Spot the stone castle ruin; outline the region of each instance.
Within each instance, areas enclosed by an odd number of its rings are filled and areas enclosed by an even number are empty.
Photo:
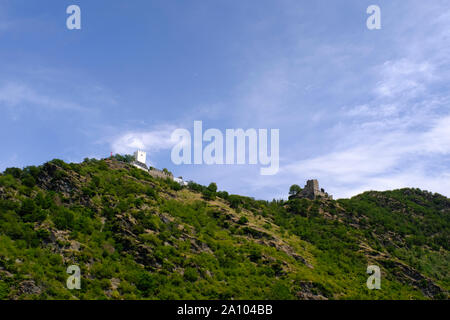
[[[300,199],[304,198],[312,200],[320,198],[323,199],[332,199],[332,196],[325,192],[324,188],[320,189],[318,180],[314,179],[312,180],[308,180],[306,184],[303,189],[296,194],[296,195],[292,196],[292,198],[300,198]]]

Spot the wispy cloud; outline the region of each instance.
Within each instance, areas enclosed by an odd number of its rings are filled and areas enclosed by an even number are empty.
[[[9,82],[0,87],[0,106],[12,109],[19,107],[38,107],[55,110],[61,110],[88,111],[89,109],[82,106],[75,102],[69,101],[65,99],[61,99],[54,96],[44,94],[37,91],[26,84],[13,82]]]
[[[376,94],[382,97],[397,97],[400,95],[406,95],[412,98],[424,92],[428,83],[434,78],[434,65],[427,61],[416,62],[406,58],[400,58],[402,59],[391,61],[387,61],[381,66],[377,66],[381,78],[374,90]]]
[[[339,186],[339,188],[333,187],[334,191],[341,195],[348,195],[345,185],[353,189],[355,184],[366,187],[370,186],[370,181],[377,181],[376,186],[386,190],[402,183],[400,180],[395,184],[388,183],[381,185],[381,181],[392,181],[392,177],[401,176],[403,181],[417,181],[419,176],[424,180],[416,186],[422,186],[427,180],[429,185],[433,185],[434,190],[445,191],[440,184],[441,178],[429,176],[426,170],[435,165],[435,160],[439,154],[450,155],[450,117],[446,117],[435,122],[432,128],[426,132],[401,132],[385,133],[381,136],[364,137],[364,141],[354,146],[295,163],[286,166],[282,171],[301,177],[315,176],[327,181],[332,185]],[[414,179],[408,178],[408,174],[415,177]],[[447,172],[439,172],[439,174],[445,174]],[[436,183],[432,183],[437,178]],[[360,186],[358,189],[363,190]]]

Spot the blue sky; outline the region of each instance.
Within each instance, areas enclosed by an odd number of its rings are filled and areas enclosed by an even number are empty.
[[[318,178],[321,186],[336,197],[349,197],[367,190],[385,190],[403,187],[417,187],[450,196],[450,8],[447,1],[354,0],[328,1],[261,0],[235,1],[224,0],[154,1],[1,0],[0,5],[0,170],[13,166],[37,165],[54,158],[76,163],[87,157],[104,158],[112,152],[130,153],[138,147],[147,150],[150,164],[160,168],[166,167],[176,175],[205,184],[214,180],[222,190],[263,199],[285,198],[290,184],[303,185],[308,178]],[[202,120],[204,128],[263,128],[280,130],[280,172],[273,176],[261,176],[256,165],[174,165],[170,158],[171,147],[170,134],[176,128],[192,129],[194,120]],[[66,8],[73,4],[79,5],[82,13],[82,30],[66,29]],[[373,4],[381,6],[382,30],[368,30],[366,8]]]

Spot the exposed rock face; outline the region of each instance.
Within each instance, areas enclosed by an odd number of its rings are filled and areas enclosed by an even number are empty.
[[[390,265],[394,265],[395,267],[390,269],[394,271],[393,275],[402,282],[413,286],[422,291],[424,295],[431,298],[435,296],[444,292],[444,290],[433,282],[432,280],[426,277],[416,270],[411,267],[400,262],[395,261],[391,260],[381,260],[380,263],[385,266]]]
[[[303,281],[305,282],[300,282],[300,286],[301,290],[296,293],[297,297],[301,300],[327,300],[329,299],[325,296],[326,294],[322,292],[321,287],[321,286],[316,283]]]
[[[319,188],[319,185],[318,180],[314,179],[312,180],[308,180],[304,188],[298,193],[293,197],[296,198],[304,198],[312,200],[319,198],[332,199],[332,196],[328,195],[324,190]]]
[[[61,192],[66,195],[70,195],[76,188],[74,181],[68,176],[60,168],[54,164],[50,163],[46,163],[43,168],[43,169],[38,177],[37,182],[40,187],[47,190],[51,190]]]
[[[37,286],[36,285],[34,281],[35,280],[25,280],[21,282],[19,286],[19,290],[18,290],[20,295],[24,294],[31,295],[37,295],[41,293],[41,288]]]

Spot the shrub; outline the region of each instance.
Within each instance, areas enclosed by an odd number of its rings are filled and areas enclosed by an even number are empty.
[[[187,267],[189,268],[186,268],[184,273],[184,277],[187,281],[194,282],[197,280],[198,276],[197,270],[191,267]]]
[[[231,208],[235,209],[239,208],[239,207],[242,202],[240,197],[236,195],[230,195],[228,198],[229,203]]]
[[[208,189],[204,189],[202,193],[203,198],[206,200],[214,200],[215,198],[215,193],[212,192]]]
[[[229,195],[228,192],[224,191],[219,191],[218,193],[217,191],[217,196],[225,200],[228,200]]]
[[[217,184],[213,182],[212,183],[211,182],[207,188],[211,193],[216,193],[217,191]]]
[[[276,282],[271,289],[271,298],[275,300],[287,300],[292,299],[292,296],[290,292],[288,287],[287,287],[283,284],[279,282]]]
[[[36,185],[36,181],[34,177],[28,174],[26,176],[22,178],[22,184],[30,188],[32,188]]]
[[[11,175],[10,174],[6,174],[8,175],[0,176],[0,186],[9,187],[13,187],[17,186],[17,182],[15,178]]]
[[[13,168],[9,168],[5,169],[4,174],[6,175],[10,175],[17,179],[21,179],[20,178],[22,174],[22,170],[18,168],[12,167]]]
[[[238,223],[242,225],[246,224],[247,222],[248,224],[248,218],[244,216],[243,216],[239,219]]]
[[[67,229],[73,225],[74,219],[74,214],[68,209],[59,207],[54,216],[53,221],[55,225],[57,228],[62,230]]]
[[[23,201],[21,206],[19,212],[18,212],[20,216],[25,217],[25,216],[29,217],[33,215],[37,209],[37,207],[34,201],[34,200],[28,198]]]
[[[141,272],[137,277],[136,286],[137,288],[148,296],[149,295],[157,288],[157,282],[156,280],[150,273],[146,272]]]
[[[5,282],[0,280],[0,300],[4,300],[7,299],[10,291],[9,286]]]

